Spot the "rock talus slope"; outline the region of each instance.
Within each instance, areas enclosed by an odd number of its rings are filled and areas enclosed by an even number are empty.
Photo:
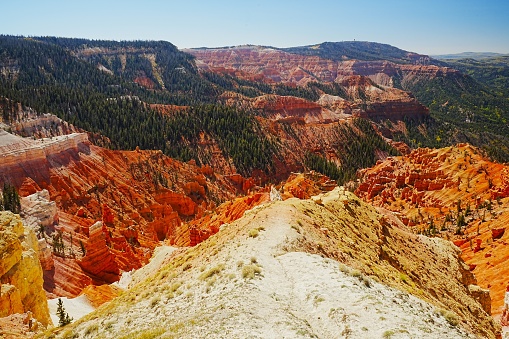
[[[145,270],[146,279],[133,286],[119,297],[76,322],[55,333],[59,339],[71,335],[77,338],[128,338],[140,336],[167,338],[234,338],[238,337],[269,338],[290,337],[294,338],[367,337],[386,337],[391,336],[429,338],[445,337],[456,338],[496,338],[501,330],[478,301],[489,299],[489,294],[475,286],[475,278],[461,260],[457,249],[449,242],[408,233],[387,216],[379,213],[350,193],[339,188],[303,201],[296,198],[262,204],[245,212],[243,217],[222,227],[220,231],[195,247],[173,251],[165,264],[152,271]],[[98,327],[98,322],[109,325]]]

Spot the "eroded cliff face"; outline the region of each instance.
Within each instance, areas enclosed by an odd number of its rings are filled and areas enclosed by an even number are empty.
[[[0,317],[5,317],[12,314],[31,312],[34,318],[45,326],[51,323],[46,297],[43,287],[43,274],[38,255],[38,243],[34,232],[29,228],[24,227],[20,217],[10,212],[0,212],[0,281],[1,285],[0,302]]]
[[[476,276],[480,286],[490,290],[491,298],[491,309],[494,315],[499,315],[503,309],[508,274],[506,262],[508,257],[507,244],[509,234],[506,230],[509,213],[509,170],[506,165],[491,162],[477,149],[464,143],[456,146],[439,149],[417,149],[406,156],[386,159],[370,169],[363,170],[361,174],[361,183],[356,192],[361,197],[372,204],[400,213],[400,218],[403,223],[410,226],[417,232],[449,239],[461,248],[463,258]]]
[[[162,241],[187,245],[190,238],[188,229],[180,230],[184,221],[199,217],[220,202],[231,198],[243,190],[234,182],[218,174],[210,167],[201,167],[192,162],[188,164],[170,159],[158,151],[111,151],[89,144],[86,134],[77,134],[42,140],[27,139],[14,136],[2,131],[0,135],[0,155],[5,161],[0,162],[0,180],[9,182],[18,187],[22,196],[34,195],[22,200],[26,219],[35,223],[39,238],[40,256],[44,268],[45,288],[49,297],[65,296],[74,297],[90,284],[99,284],[115,281],[121,272],[141,267],[149,258],[153,248]],[[99,221],[102,227],[95,227]],[[109,268],[103,271],[97,267]]]
[[[345,97],[337,99],[326,97],[314,103],[302,99],[273,96],[264,96],[255,100],[254,107],[259,108],[280,119],[302,119],[306,122],[324,122],[339,119],[338,113],[348,114],[355,113],[360,116],[375,120],[388,119],[395,121],[404,118],[421,119],[429,114],[428,109],[417,101],[412,95],[395,87],[394,82],[411,83],[420,77],[432,78],[458,72],[452,69],[430,65],[403,65],[385,61],[364,61],[352,60],[340,62],[324,59],[314,56],[307,56],[289,53],[279,50],[254,46],[242,46],[230,48],[185,50],[197,58],[196,64],[200,70],[233,75],[245,79],[270,83],[281,83],[296,86],[305,86],[308,82],[339,83],[345,90]],[[238,97],[226,101],[236,105]]]
[[[317,56],[308,56],[290,53],[279,50],[257,46],[239,46],[230,48],[204,49],[188,49],[184,51],[195,56],[197,60],[197,66],[202,70],[228,74],[242,78],[270,83],[284,83],[302,86],[312,81],[325,82],[339,82],[350,76],[361,76],[368,77],[379,85],[393,87],[395,78],[402,79],[403,82],[410,81],[416,76],[430,78],[446,74],[459,73],[455,69],[430,65],[419,65],[397,64],[386,60],[374,61],[362,61],[358,60],[336,61],[321,58]]]

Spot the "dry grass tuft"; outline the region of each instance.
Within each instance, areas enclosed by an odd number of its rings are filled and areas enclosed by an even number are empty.
[[[260,267],[258,265],[252,264],[247,265],[243,266],[242,271],[242,277],[246,279],[253,279],[256,275],[260,275],[262,271]]]
[[[202,273],[199,277],[200,280],[205,280],[217,274],[218,274],[224,269],[225,265],[224,264],[220,264]]]
[[[248,233],[249,237],[256,238],[259,234],[259,233],[258,229],[250,229]]]

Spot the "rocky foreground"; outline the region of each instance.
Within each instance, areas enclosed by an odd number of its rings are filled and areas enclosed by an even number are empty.
[[[495,338],[501,331],[489,314],[489,292],[476,286],[474,277],[460,258],[458,249],[448,241],[413,234],[389,215],[383,215],[341,187],[332,191],[303,201],[292,197],[284,201],[268,202],[245,212],[243,217],[229,224],[223,225],[218,233],[193,248],[175,250],[169,257],[143,272],[144,278],[132,286],[119,297],[78,321],[54,332],[58,338],[121,338],[144,337],[177,338],[231,338],[242,337],[265,338],[287,337],[298,338],[330,338],[340,334],[346,337],[384,337],[392,336],[430,338],[444,337],[457,338]]]

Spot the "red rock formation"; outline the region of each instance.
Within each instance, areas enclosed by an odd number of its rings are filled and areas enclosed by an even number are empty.
[[[311,81],[328,82],[337,82],[348,76],[357,75],[368,77],[382,86],[392,86],[392,77],[396,75],[403,75],[403,81],[411,81],[416,77],[426,77],[430,78],[450,74],[457,74],[458,70],[430,65],[407,65],[397,64],[387,61],[361,61],[357,60],[335,61],[321,58],[317,56],[308,56],[289,53],[279,50],[257,46],[240,46],[231,48],[205,49],[196,49],[184,50],[196,57],[198,67],[204,70],[233,75],[251,80],[262,81],[269,83],[290,83],[302,86]]]
[[[86,296],[90,302],[92,306],[96,308],[109,301],[120,295],[122,291],[120,288],[113,285],[104,285],[98,286],[90,285],[83,290],[81,294]]]
[[[228,224],[242,217],[246,211],[262,204],[270,201],[269,187],[267,187],[259,191],[237,199],[223,203],[214,210],[214,213],[209,213],[184,225],[178,229],[174,243],[179,246],[193,246],[205,240],[219,231],[221,227],[228,227]],[[288,180],[282,185],[283,199],[295,197],[302,199],[307,199],[313,195],[332,190],[337,185],[326,176],[313,172],[302,174],[292,174]],[[234,177],[239,179],[239,184],[242,182],[239,177]]]
[[[109,246],[111,246],[111,239],[108,239],[108,231],[105,225],[101,222],[97,222],[89,228],[89,237],[85,246],[86,252],[85,256],[78,260],[78,263],[82,269],[92,277],[97,277],[105,282],[110,283],[117,281],[119,277],[120,271],[114,256],[109,250]]]
[[[103,204],[102,207],[102,220],[104,224],[109,225],[113,225],[115,217],[113,211],[109,208],[107,204]]]
[[[238,198],[232,201],[226,202],[216,208],[213,214],[205,214],[202,218],[191,221],[188,225],[184,225],[176,237],[175,244],[179,246],[193,246],[205,240],[213,234],[217,233],[219,230],[221,225],[229,223],[241,217],[245,211],[265,202],[269,201],[268,193],[264,192],[258,192],[242,198]]]
[[[493,313],[496,315],[502,312],[506,282],[504,277],[509,274],[509,268],[504,264],[509,256],[506,246],[507,241],[505,229],[509,216],[506,206],[509,201],[507,194],[507,165],[494,163],[484,158],[481,152],[466,143],[438,150],[418,149],[405,156],[389,158],[370,169],[363,170],[361,174],[361,183],[355,193],[377,206],[402,213],[402,220],[406,225],[414,227],[414,232],[422,232],[450,239],[462,250],[464,259],[476,275],[480,286],[490,289]],[[459,226],[459,213],[464,219],[465,226]]]
[[[265,95],[254,99],[252,105],[255,109],[262,110],[266,116],[271,119],[289,122],[320,123],[327,123],[339,120],[342,116],[340,114],[325,108],[318,104],[304,99],[290,96]]]
[[[361,76],[350,76],[340,81],[347,94],[347,98],[334,97],[326,94],[322,95],[316,103],[300,98],[289,96],[265,95],[252,99],[235,94],[225,93],[221,98],[226,104],[244,107],[249,107],[263,111],[265,117],[273,120],[302,123],[328,123],[344,119],[350,115],[376,120],[389,119],[393,121],[401,120],[405,117],[411,117],[415,119],[421,119],[429,114],[428,109],[417,101],[411,94],[398,89],[378,86],[369,79]]]
[[[0,156],[8,160],[0,162],[1,180],[7,180],[17,186],[21,195],[27,195],[47,188],[48,198],[59,211],[46,233],[48,244],[45,251],[51,252],[52,239],[51,232],[62,232],[65,253],[45,259],[45,289],[51,297],[62,296],[75,297],[86,285],[103,283],[116,280],[120,271],[127,271],[139,267],[149,259],[152,249],[161,241],[168,239],[170,243],[174,242],[184,219],[190,219],[203,214],[205,209],[215,206],[210,197],[222,201],[235,196],[235,190],[230,181],[217,174],[209,167],[198,167],[194,164],[185,164],[166,157],[157,151],[112,151],[91,145],[84,134],[61,137],[46,141],[23,139],[1,132],[0,141]],[[98,247],[95,243],[99,235],[90,233],[90,226],[101,219],[108,230],[103,233],[108,255],[103,244]],[[96,269],[96,260],[104,260],[106,272],[102,274]],[[82,247],[86,250],[89,245],[87,256],[83,258]]]
[[[495,239],[499,239],[504,235],[505,231],[505,227],[503,228],[496,228],[491,230],[492,234],[492,237],[495,241]]]
[[[203,70],[229,74],[248,79],[270,83],[283,83],[296,86],[303,86],[312,81],[330,83],[339,83],[345,90],[347,98],[326,96],[314,104],[303,99],[272,96],[258,97],[252,105],[267,112],[276,119],[288,119],[295,122],[301,119],[307,122],[315,122],[334,121],[340,118],[342,114],[353,114],[372,119],[382,119],[401,120],[405,117],[420,118],[429,114],[428,109],[422,105],[410,94],[393,87],[393,76],[403,77],[403,82],[410,82],[417,77],[431,78],[457,72],[451,69],[434,66],[394,64],[388,61],[364,61],[352,60],[340,62],[324,59],[314,56],[305,56],[272,49],[254,46],[244,46],[231,48],[186,50],[197,57],[199,67]],[[253,100],[237,95],[225,94],[224,100],[229,104],[239,105],[239,101],[245,103]]]
[[[168,190],[163,190],[155,196],[155,199],[159,204],[171,206],[175,211],[184,216],[189,216],[194,215],[197,211],[197,204],[189,197],[183,194],[176,193]]]
[[[157,85],[149,78],[145,76],[138,76],[140,77],[136,77],[133,81],[138,84],[149,89],[153,89],[157,87]]]
[[[312,196],[327,191],[332,190],[336,185],[334,181],[330,181],[329,178],[318,173],[314,172],[303,174],[292,174],[284,184],[282,190],[282,198],[286,200],[287,199],[293,197],[301,199],[308,199]]]
[[[156,104],[150,104],[150,108],[159,112],[165,115],[169,115],[170,116],[177,112],[182,111],[188,108],[187,106],[170,105]]]

